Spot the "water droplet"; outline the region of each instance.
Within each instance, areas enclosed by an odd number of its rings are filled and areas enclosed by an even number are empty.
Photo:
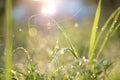
[[[75,27],[79,27],[79,24],[77,23],[74,24]]]
[[[104,29],[105,28],[101,28],[102,32]]]
[[[12,70],[10,71],[14,74],[16,74],[16,71]]]
[[[59,40],[57,40],[56,43],[57,45],[59,42]]]
[[[55,45],[55,49],[59,49],[59,45]]]
[[[85,56],[83,56],[83,59],[85,59]]]
[[[94,79],[96,77],[94,73],[93,75]]]
[[[85,61],[86,63],[87,61],[89,60],[84,57],[86,56],[83,56],[84,63]]]
[[[98,26],[95,27],[98,29]]]
[[[80,67],[82,63],[82,62],[80,60],[79,65]]]
[[[22,30],[20,27],[19,31],[21,32]]]
[[[27,72],[30,73],[30,71]]]
[[[75,66],[71,65],[71,69],[75,68],[73,67]]]
[[[51,23],[49,22],[46,24],[49,26],[51,26]]]
[[[117,20],[115,20],[114,23],[117,23]]]
[[[75,73],[78,75],[79,75],[79,72]]]

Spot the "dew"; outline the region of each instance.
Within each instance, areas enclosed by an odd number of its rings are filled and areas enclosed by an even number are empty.
[[[59,41],[59,40],[57,40],[56,42],[58,45]]]
[[[34,60],[30,59],[31,62]]]
[[[59,49],[59,45],[57,45],[59,44],[55,45],[55,49]]]
[[[53,51],[49,48],[46,49],[46,50],[49,55],[52,55],[53,53]]]
[[[75,68],[73,67],[75,66],[71,65],[71,69]]]
[[[98,29],[98,26],[95,27]]]
[[[74,27],[79,27],[79,25],[80,24],[76,23],[75,22]]]
[[[83,59],[85,59],[85,56],[83,56]]]
[[[96,77],[94,73],[93,75],[94,79]]]
[[[59,40],[56,41],[55,49],[59,49]]]
[[[10,71],[14,74],[16,74],[16,71],[12,70]]]
[[[49,26],[51,26],[51,23],[49,22],[46,24]]]
[[[20,27],[19,29],[20,33],[22,30]]]
[[[101,28],[102,32],[104,29],[105,28]]]
[[[117,20],[115,20],[114,23],[117,23]]]
[[[81,60],[79,63],[79,66],[83,65],[82,64]]]
[[[49,22],[47,24],[48,27],[46,28],[51,29],[52,24]]]
[[[81,73],[78,72],[75,74],[79,75]]]
[[[30,71],[27,72],[30,73]]]
[[[84,57],[86,56],[83,56],[84,63],[85,61],[86,63],[87,61],[89,60]]]

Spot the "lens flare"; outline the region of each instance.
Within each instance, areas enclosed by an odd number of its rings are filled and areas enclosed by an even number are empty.
[[[55,1],[51,0],[45,0],[43,3],[42,10],[41,8],[41,13],[47,15],[52,15],[56,13],[56,10]]]

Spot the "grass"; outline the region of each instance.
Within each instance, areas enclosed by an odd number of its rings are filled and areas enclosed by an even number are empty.
[[[25,65],[24,63],[23,71],[19,70],[20,69],[15,69],[16,66],[12,66],[12,60],[11,60],[14,50],[12,50],[12,29],[11,6],[11,0],[7,0],[6,3],[6,21],[5,30],[6,34],[5,49],[5,71],[3,70],[5,77],[4,75],[4,79],[2,78],[0,78],[0,79],[5,80],[46,80],[102,80],[112,80],[109,75],[110,71],[112,71],[111,67],[113,63],[107,58],[99,58],[106,44],[110,38],[111,37],[113,36],[116,31],[120,26],[119,20],[120,14],[120,8],[116,9],[111,15],[102,27],[100,27],[100,32],[97,27],[98,27],[99,23],[100,14],[101,10],[101,4],[102,0],[99,0],[99,1],[95,16],[92,29],[91,32],[91,37],[89,46],[89,50],[87,56],[89,58],[86,58],[86,56],[78,56],[80,53],[77,52],[76,49],[73,44],[71,39],[69,37],[64,28],[64,26],[61,26],[57,21],[50,17],[48,17],[57,27],[61,32],[63,35],[65,39],[68,44],[68,47],[62,48],[58,50],[58,51],[54,53],[55,55],[52,60],[51,60],[47,66],[46,72],[43,74],[39,72],[38,72],[36,68],[37,64],[34,64],[33,60],[32,62],[32,56],[30,53],[30,52],[23,48],[19,48],[22,49],[26,54],[27,52],[27,61]],[[63,65],[61,59],[66,60],[65,52],[66,53],[71,53],[72,57],[73,55],[73,59],[71,62],[64,64]],[[37,15],[33,15],[33,16],[29,18],[28,23],[28,33],[31,25],[30,24],[31,19]],[[100,42],[100,45],[99,49],[97,49]],[[60,59],[60,58],[63,54],[63,58]],[[108,28],[109,24],[111,24],[110,27],[109,26]],[[106,34],[104,33],[106,30]],[[61,65],[58,64],[61,63]],[[105,38],[102,38],[103,37]],[[55,66],[56,65],[58,66]]]
[[[99,17],[100,17],[101,5],[101,0],[99,0],[98,8],[97,8],[94,21],[93,26],[91,33],[91,38],[90,43],[89,52],[88,56],[90,60],[92,60],[94,55],[94,47],[96,38],[96,34],[97,28],[95,27],[98,27]]]
[[[5,58],[5,80],[10,80],[11,78],[11,77],[10,73],[12,69],[12,15],[11,17],[12,13],[12,7],[11,0],[6,0],[6,18],[4,19],[6,19],[5,23],[6,21],[5,28],[5,35],[6,33],[5,40],[6,40],[5,43],[5,49],[4,53],[5,57],[4,60]]]

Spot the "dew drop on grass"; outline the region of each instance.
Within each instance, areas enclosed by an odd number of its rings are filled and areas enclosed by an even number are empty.
[[[93,75],[94,79],[96,77],[94,73]]]
[[[80,24],[76,23],[75,22],[74,27],[78,28],[76,27],[79,27],[79,25]]]
[[[98,26],[96,26],[96,29],[98,29]]]
[[[117,23],[117,20],[115,20],[114,23]]]
[[[84,57],[86,56],[83,56],[84,63],[85,61],[86,63],[87,61],[89,60]]]
[[[73,67],[75,66],[71,65],[71,69],[75,68]]]
[[[104,29],[105,28],[101,28],[102,32]]]
[[[52,25],[50,21],[49,23],[48,21],[47,26],[51,26]]]
[[[20,33],[22,30],[20,27],[19,29]]]
[[[78,75],[79,75],[79,72],[75,73]]]
[[[80,60],[79,65],[80,67],[82,63],[82,62]]]
[[[14,74],[16,74],[16,71],[12,70],[10,71]]]

